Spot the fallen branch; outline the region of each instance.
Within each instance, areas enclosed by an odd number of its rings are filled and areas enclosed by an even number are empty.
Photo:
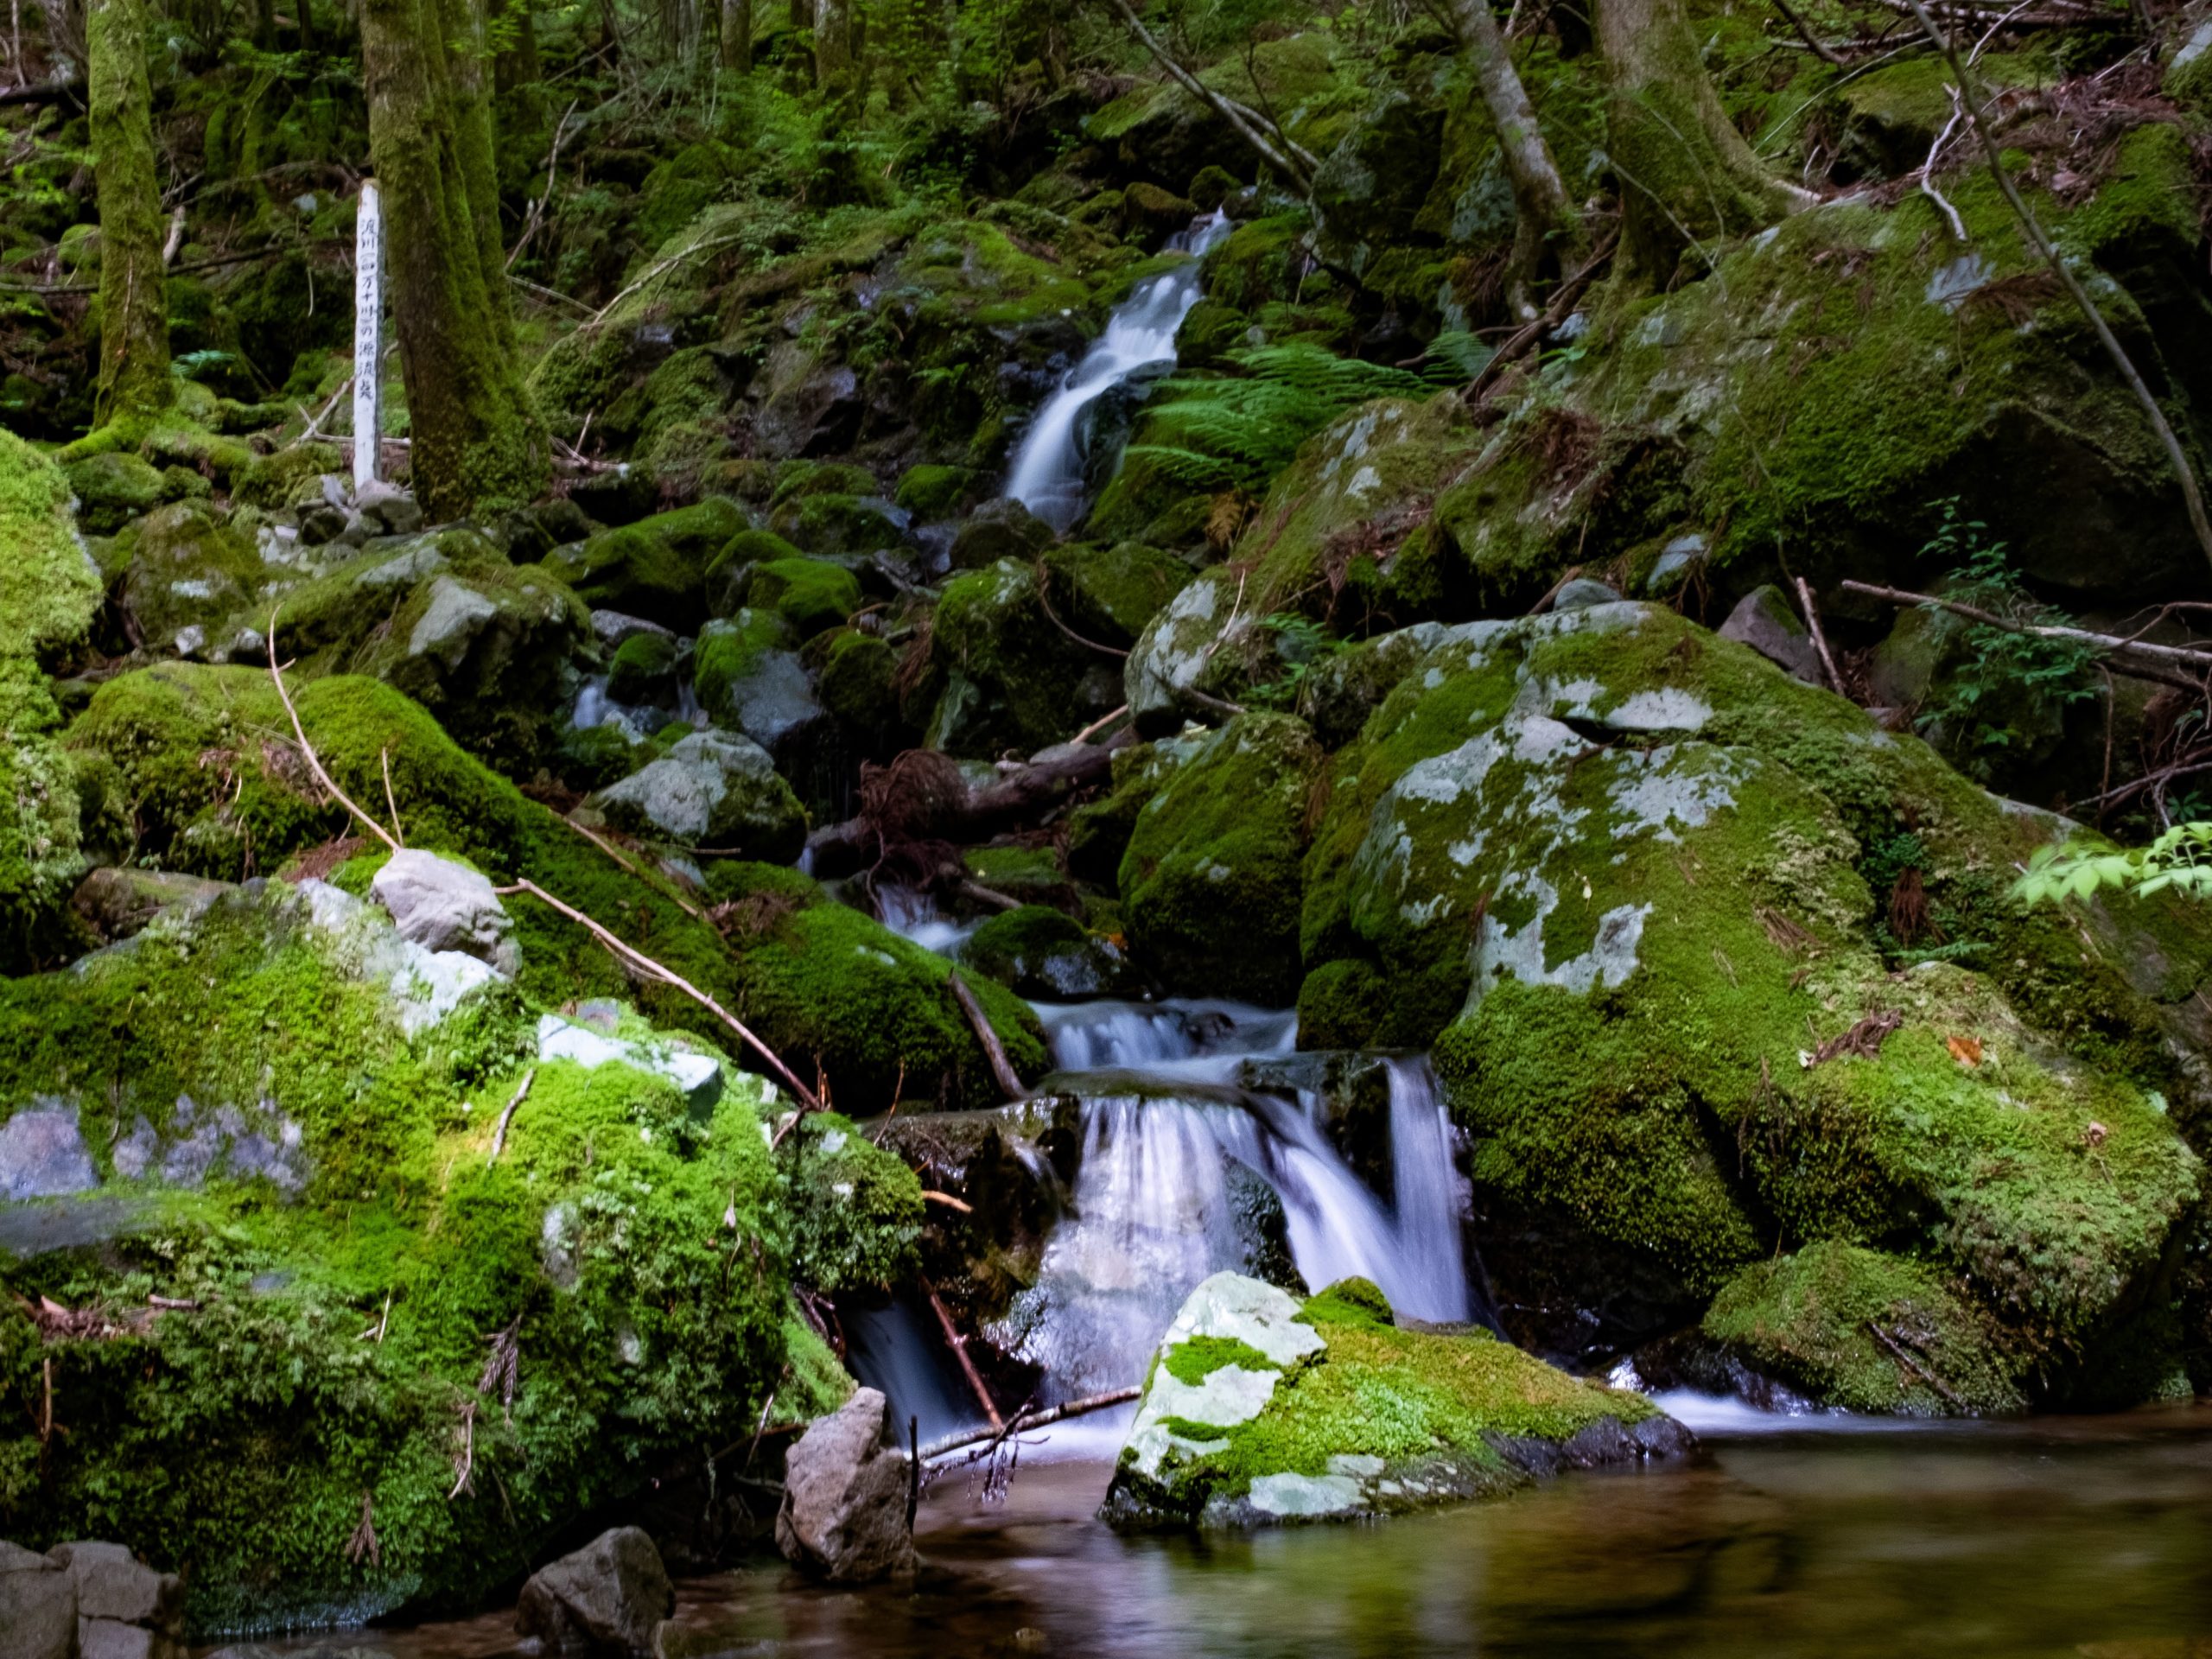
[[[715,1015],[769,1065],[810,1111],[822,1109],[818,1096],[798,1079],[774,1051],[715,999],[659,963],[630,945],[588,916],[569,906],[526,878],[519,878],[512,886],[494,890],[501,893],[527,893],[590,931],[620,958],[652,977],[686,995]]]
[[[318,781],[346,809],[395,853],[404,849],[403,845],[346,795],[326,770],[308,738],[283,679],[276,643],[279,607],[272,607],[267,645],[270,675],[307,761]]]
[[[1970,1413],[1970,1409],[1961,1397],[1931,1372],[1920,1364],[1891,1334],[1872,1320],[1866,1322],[1866,1329],[1906,1370],[1923,1382],[1955,1409],[1962,1413]]]
[[[1103,744],[1068,741],[1041,752],[1033,760],[980,787],[963,783],[958,789],[931,793],[925,805],[915,807],[895,825],[881,824],[867,814],[813,831],[807,841],[818,874],[828,876],[848,874],[874,856],[884,841],[940,841],[967,845],[1047,816],[1078,791],[1105,781],[1110,773],[1113,754],[1124,746],[1122,733]]]
[[[1192,98],[1213,111],[1272,168],[1310,194],[1319,164],[1318,158],[1287,139],[1287,155],[1275,147],[1259,130],[1259,118],[1254,111],[1212,90],[1173,57],[1150,32],[1126,0],[1111,0],[1128,29],[1148,54]]]
[[[1773,0],[1776,8],[1800,36],[1808,48],[1824,61],[1838,67],[1846,67],[1844,60],[1837,52],[1819,38],[1786,0]]]
[[[960,1332],[934,1287],[925,1279],[920,1282],[939,1325],[945,1340],[957,1357],[971,1390],[984,1410],[993,1431],[1003,1431],[1004,1421],[967,1349],[967,1338]]]
[[[957,889],[962,897],[1003,911],[1010,911],[1022,907],[1024,901],[972,880],[963,880]]]
[[[2190,524],[2207,561],[2212,563],[2212,521],[2187,454],[2156,398],[2078,276],[2059,253],[2024,200],[2003,162],[1998,140],[1983,120],[1970,73],[1951,39],[1938,27],[1924,0],[1904,0],[1949,66],[1961,97],[1961,108],[1980,143],[1989,169],[2026,236],[2091,325],[2107,357],[2143,410],[2177,474]],[[2018,14],[1963,12],[1976,21],[2012,21]],[[2080,15],[2085,18],[2096,15],[2085,7]]]
[[[534,1068],[525,1071],[523,1078],[498,1119],[486,1168],[495,1164],[502,1150],[510,1125],[518,1109],[528,1095],[534,1081],[535,1071]]]
[[[949,975],[949,986],[984,1050],[996,1083],[1008,1101],[1024,1099],[1027,1092],[1009,1059],[1002,1044],[981,1005],[957,969]]]
[[[1832,689],[1840,695],[1845,695],[1844,684],[1828,646],[1809,585],[1802,576],[1793,578],[1799,601],[1818,654]]]
[[[1934,181],[1935,170],[1939,158],[1962,113],[1956,88],[1952,88],[1952,114],[1936,137],[1921,170],[1918,188],[1942,213],[1949,224],[1955,239],[1964,245],[1968,239],[1962,219],[1953,204],[1936,187]]]
[[[1125,702],[1080,730],[1069,741],[1073,744],[1084,744],[1113,722],[1128,715],[1128,705]]]
[[[1049,595],[1049,575],[1041,557],[1034,567],[1036,589],[1040,607],[1050,621],[1071,641],[1091,652],[1121,659],[1127,659],[1130,654],[1129,651],[1094,641],[1077,632],[1060,618],[1052,605]]]
[[[2113,653],[2131,652],[2202,673],[2212,672],[2212,652],[2159,644],[2060,625],[2023,623],[1980,607],[1936,596],[1847,579],[1840,584],[1842,589],[1898,604],[1936,607],[1974,621],[2011,632],[2093,645]],[[2147,673],[2115,663],[2114,671],[2199,692],[2201,684],[2171,676]]]
[[[1001,1441],[1007,1437],[1064,1420],[1098,1411],[1139,1398],[1142,1391],[1140,1386],[1129,1386],[1057,1406],[1022,1412],[1000,1429],[968,1431],[932,1443],[919,1451],[919,1459],[925,1461],[974,1445]]]
[[[973,1214],[973,1207],[965,1201],[952,1195],[931,1189],[922,1189],[920,1195],[925,1201],[934,1203],[950,1208],[963,1214]]]

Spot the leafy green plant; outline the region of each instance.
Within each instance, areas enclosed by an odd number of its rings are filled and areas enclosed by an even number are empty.
[[[2101,652],[2093,645],[1969,620],[1960,633],[1961,653],[1938,678],[1922,712],[1923,720],[1940,724],[1955,760],[1986,781],[1998,760],[2023,749],[2035,731],[2056,727],[2068,707],[2098,695],[2093,674]],[[2021,582],[2004,542],[1988,539],[1985,523],[1962,519],[1956,498],[1941,503],[1942,524],[1921,551],[1923,558],[1946,563],[1950,596],[1960,602],[2022,626],[2064,625],[2072,619],[2033,597]]]
[[[1294,707],[1306,676],[1325,660],[1345,649],[1350,642],[1336,638],[1314,619],[1292,613],[1277,613],[1261,619],[1261,625],[1275,633],[1277,655],[1283,661],[1284,671],[1278,678],[1250,687],[1245,699],[1254,707],[1282,709]]]
[[[1163,400],[1147,408],[1144,442],[1129,445],[1127,459],[1145,461],[1181,488],[1191,490],[1261,489],[1294,454],[1301,443],[1352,407],[1381,397],[1427,397],[1440,383],[1406,370],[1344,358],[1313,344],[1294,343],[1247,349],[1229,356],[1239,375],[1215,379],[1175,375],[1162,384]],[[1440,365],[1443,381],[1457,379],[1457,371],[1449,363]]]
[[[2177,823],[2145,848],[2131,850],[2103,850],[2078,842],[2038,849],[2013,887],[2014,895],[2026,904],[2086,899],[2102,890],[2116,889],[2145,898],[2170,889],[2196,899],[2212,897],[2212,820]]]

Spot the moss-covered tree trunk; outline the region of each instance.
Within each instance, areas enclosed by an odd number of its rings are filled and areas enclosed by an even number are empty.
[[[1581,220],[1568,196],[1524,86],[1512,62],[1506,40],[1486,0],[1453,0],[1454,22],[1497,139],[1516,203],[1517,222],[1511,296],[1515,308],[1525,317],[1535,315],[1532,285],[1547,269],[1555,270],[1582,245]]]
[[[535,31],[534,12],[528,0],[495,0],[496,8],[492,15],[505,23],[505,37],[499,41],[494,60],[494,89],[502,95],[535,87],[542,75]]]
[[[753,20],[752,0],[721,0],[719,58],[723,69],[742,75],[751,73],[753,51]]]
[[[101,335],[96,416],[101,424],[147,419],[173,401],[162,250],[164,228],[156,181],[143,16],[137,0],[90,0],[86,14],[91,124],[100,231],[101,259],[99,303]]]
[[[504,244],[499,219],[494,124],[485,73],[489,58],[483,0],[440,0],[438,10],[447,52],[453,122],[462,176],[489,302],[486,321],[499,335],[503,349],[511,354],[516,350]]]
[[[364,0],[362,19],[372,164],[385,198],[393,308],[410,415],[414,486],[433,518],[466,518],[527,502],[543,490],[550,471],[546,438],[524,387],[514,348],[491,183],[489,115],[482,107],[480,57],[473,68],[475,110],[457,93],[446,19],[474,0]]]
[[[1680,0],[1598,0],[1597,31],[1610,82],[1609,149],[1624,199],[1623,275],[1632,285],[1664,285],[1686,251],[1770,223],[1811,198],[1765,171],[1728,118],[1703,63]]]
[[[852,0],[814,0],[814,51],[817,86],[827,93],[840,90],[849,81],[852,61]]]

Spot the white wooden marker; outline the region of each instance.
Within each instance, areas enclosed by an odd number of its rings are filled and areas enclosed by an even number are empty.
[[[383,352],[383,238],[379,191],[374,180],[362,181],[357,222],[356,308],[353,429],[354,435],[353,473],[356,491],[378,477],[382,404],[380,372]]]

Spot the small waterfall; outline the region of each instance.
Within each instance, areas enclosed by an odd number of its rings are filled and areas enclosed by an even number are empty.
[[[1038,411],[1014,459],[1005,493],[1061,533],[1071,527],[1082,512],[1090,430],[1086,417],[1097,400],[1142,369],[1175,361],[1175,337],[1185,315],[1201,296],[1197,261],[1145,282],[1111,315],[1106,327],[1058,389]],[[1201,256],[1229,232],[1227,218],[1218,210],[1169,240],[1170,248]]]
[[[929,893],[901,887],[883,886],[874,893],[880,921],[890,931],[936,954],[951,956],[975,930],[976,922],[958,923],[944,917]]]
[[[918,1438],[925,1443],[969,1428],[980,1419],[976,1406],[957,1370],[957,1361],[945,1346],[929,1316],[902,1300],[879,1309],[853,1309],[840,1315],[848,1344],[848,1364],[856,1380],[887,1395],[902,1440],[908,1416],[918,1418]]]
[[[1226,1083],[1233,1077],[1239,1060],[1253,1056],[1290,1052],[1295,1041],[1295,1013],[1268,1010],[1222,1000],[1171,999],[1154,1003],[1099,1001],[1077,1004],[1033,1004],[1050,1042],[1056,1064],[1064,1072],[1137,1071],[1155,1078]]]
[[[1394,1059],[1389,1063],[1389,1121],[1396,1230],[1402,1254],[1419,1282],[1408,1286],[1408,1302],[1398,1305],[1433,1320],[1465,1321],[1473,1315],[1461,1226],[1466,1204],[1453,1153],[1449,1120],[1435,1075],[1427,1058]],[[1416,1304],[1442,1310],[1433,1313],[1418,1313]]]

